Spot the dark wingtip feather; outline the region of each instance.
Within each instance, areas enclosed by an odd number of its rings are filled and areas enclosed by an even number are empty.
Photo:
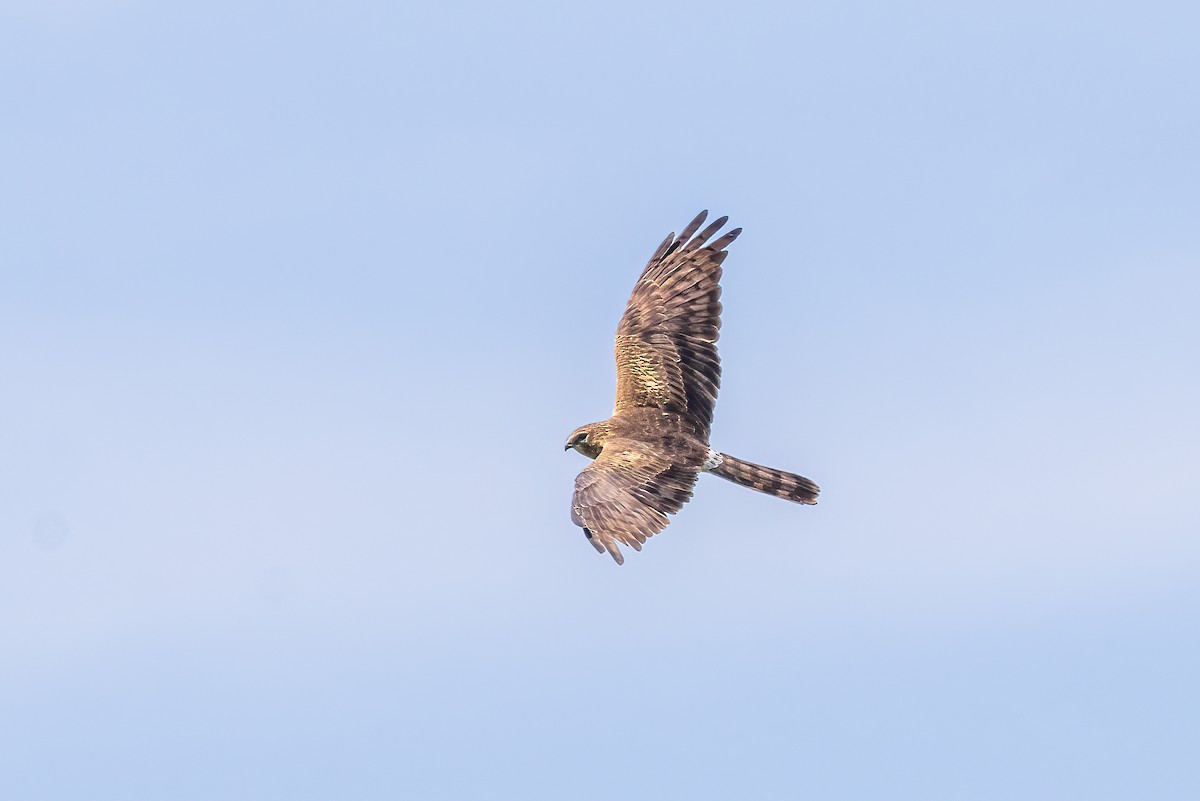
[[[688,250],[695,250],[699,248],[714,234],[728,222],[728,216],[722,216],[708,226],[685,245]]]
[[[598,553],[603,554],[605,550],[604,546],[600,543],[598,539],[594,537],[593,532],[585,526],[583,529],[586,537],[591,545],[596,549]]]
[[[648,263],[652,264],[663,256],[668,250],[675,240],[675,235],[673,231],[663,240],[650,258]]]
[[[718,251],[722,250],[734,241],[742,232],[742,228],[735,228],[724,235],[711,244],[711,248]]]
[[[684,228],[677,241],[681,243],[685,243],[691,238],[704,222],[708,214],[708,209],[703,210]]]

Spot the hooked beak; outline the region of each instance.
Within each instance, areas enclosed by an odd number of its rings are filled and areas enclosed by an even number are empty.
[[[569,450],[572,448],[571,444],[569,443],[565,445],[564,450],[564,451]]]

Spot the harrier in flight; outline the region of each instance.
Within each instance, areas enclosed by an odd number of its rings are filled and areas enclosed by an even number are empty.
[[[671,233],[656,250],[636,284],[617,329],[615,347],[617,374],[616,402],[610,419],[577,428],[565,445],[595,460],[576,477],[571,516],[598,552],[608,552],[619,565],[624,561],[617,542],[639,550],[647,538],[665,529],[669,515],[678,511],[690,498],[700,472],[709,472],[738,484],[797,503],[815,504],[820,488],[806,477],[753,464],[713,450],[709,445],[710,429],[720,377],[720,366],[716,346],[720,324],[720,278],[728,247],[742,231],[735,228],[708,245],[704,244],[728,222],[723,216],[696,234],[708,215],[704,210],[677,237]]]

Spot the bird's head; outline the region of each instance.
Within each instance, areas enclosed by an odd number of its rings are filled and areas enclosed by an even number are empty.
[[[566,441],[565,450],[575,449],[580,453],[593,459],[597,457],[602,449],[602,445],[599,441],[597,424],[590,424],[580,427],[573,431]]]

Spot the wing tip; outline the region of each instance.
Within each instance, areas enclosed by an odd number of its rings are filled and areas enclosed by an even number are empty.
[[[712,243],[709,247],[713,250],[719,252],[723,252],[726,247],[738,238],[743,229],[739,227],[731,230]]]
[[[595,549],[599,554],[603,554],[607,551],[618,565],[623,565],[624,559],[615,541],[611,540],[602,540],[595,536],[594,532],[586,526],[582,526],[583,531],[588,541]]]
[[[708,210],[706,209],[700,212],[683,230],[677,240],[677,244],[682,245],[686,244],[692,237],[704,222],[708,214]]]

